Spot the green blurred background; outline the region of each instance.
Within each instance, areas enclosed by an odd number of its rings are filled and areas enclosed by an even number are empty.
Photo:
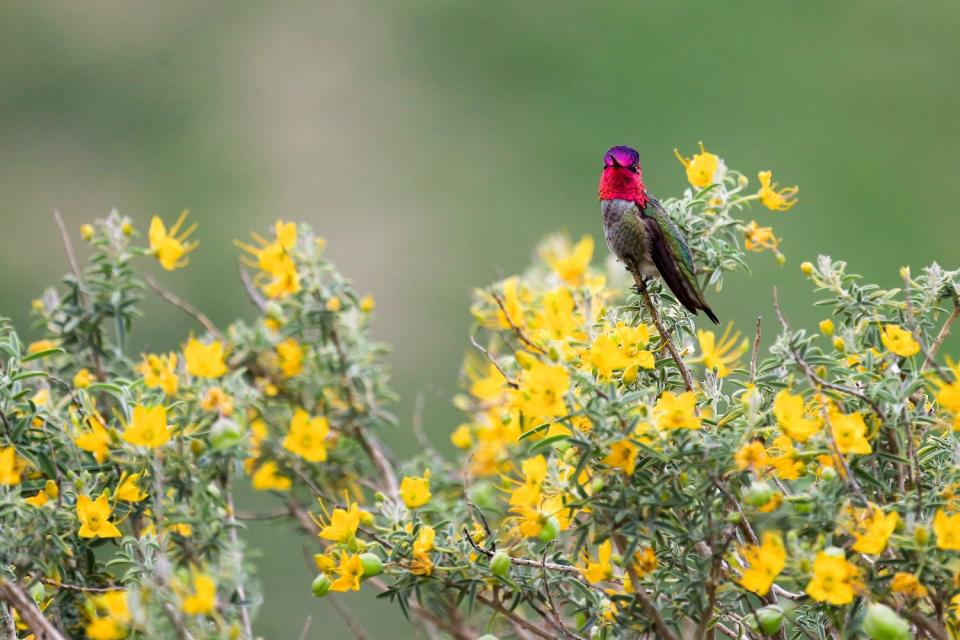
[[[771,320],[770,289],[780,285],[787,312],[796,324],[820,319],[809,304],[814,298],[796,266],[822,252],[848,260],[852,270],[894,287],[901,264],[959,266],[954,184],[960,172],[960,5],[954,0],[907,3],[898,0],[774,2],[368,2],[46,2],[5,3],[0,10],[0,310],[26,329],[29,301],[67,269],[50,211],[60,207],[72,229],[117,207],[144,229],[153,212],[170,219],[189,206],[202,243],[187,269],[161,276],[170,289],[193,300],[220,324],[251,311],[236,277],[234,240],[281,217],[307,221],[329,240],[329,252],[347,275],[378,299],[377,336],[397,346],[392,358],[404,427],[389,439],[402,454],[417,449],[408,427],[415,393],[426,391],[426,423],[435,441],[449,452],[446,436],[459,420],[449,401],[467,339],[469,290],[527,265],[532,248],[544,233],[559,228],[596,235],[599,259],[605,257],[595,194],[602,152],[615,143],[639,147],[650,190],[663,196],[678,194],[686,182],[672,149],[693,153],[698,139],[748,175],[770,167],[781,184],[799,184],[801,203],[789,213],[755,212],[757,220],[783,234],[787,265],[777,269],[770,253],[753,256],[754,275],[738,275],[709,297],[718,314],[748,328],[758,313]],[[256,628],[268,638],[298,638],[306,614],[313,618],[308,638],[347,637],[346,628],[328,604],[308,597],[310,575],[301,558],[302,540],[291,530],[257,525],[249,533],[266,597]],[[173,347],[193,327],[178,311],[153,301],[137,335],[141,347]],[[343,597],[374,639],[413,637],[394,608],[365,594]]]

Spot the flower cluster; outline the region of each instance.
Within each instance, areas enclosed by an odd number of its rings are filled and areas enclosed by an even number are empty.
[[[395,424],[383,348],[368,335],[373,299],[358,295],[324,256],[324,243],[307,226],[278,220],[269,236],[238,243],[255,273],[242,275],[257,316],[220,329],[197,309],[134,270],[136,260],[152,256],[166,269],[182,268],[195,245],[184,213],[170,229],[155,218],[143,247],[133,222],[116,212],[81,229],[91,261],[33,303],[42,338],[25,345],[8,321],[0,322],[0,567],[0,613],[22,636],[250,638],[261,595],[243,557],[243,509],[232,498],[239,483],[270,494],[279,507],[271,517],[291,519],[313,544],[313,595],[374,590],[435,635],[551,638],[868,637],[874,640],[956,635],[960,621],[960,481],[955,458],[960,421],[960,364],[937,357],[960,310],[960,273],[932,265],[917,273],[901,270],[902,288],[890,290],[864,283],[828,256],[800,266],[821,299],[822,318],[815,332],[794,328],[775,295],[776,318],[757,323],[753,340],[731,327],[706,331],[657,283],[648,284],[654,302],[630,293],[622,265],[597,266],[593,238],[548,237],[528,270],[476,291],[470,312],[475,320],[456,405],[465,418],[449,435],[458,459],[446,460],[416,427],[423,451],[400,463],[383,447],[378,432]],[[773,231],[738,216],[755,201],[775,212],[793,207],[797,188],[778,188],[765,170],[757,193],[747,193],[748,180],[702,146],[699,154],[681,160],[692,188],[662,204],[687,239],[705,285],[719,289],[725,277],[746,267],[747,251],[769,249],[782,259]],[[127,345],[147,284],[199,323],[181,342],[153,353],[130,353]]]

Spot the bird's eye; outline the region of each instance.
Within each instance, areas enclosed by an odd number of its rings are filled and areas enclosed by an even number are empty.
[[[637,173],[639,172],[639,167],[637,163],[633,163],[629,168],[632,172]]]

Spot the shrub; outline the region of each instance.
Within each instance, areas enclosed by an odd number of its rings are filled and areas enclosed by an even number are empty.
[[[776,323],[757,323],[751,340],[732,330],[701,330],[668,292],[651,282],[652,301],[631,292],[622,266],[594,267],[592,239],[547,238],[530,270],[477,291],[471,311],[476,319],[457,403],[466,419],[450,436],[463,458],[450,463],[425,443],[422,454],[398,464],[377,435],[395,423],[381,345],[368,334],[373,299],[359,296],[323,255],[323,242],[308,227],[278,220],[270,237],[239,244],[255,273],[243,276],[259,314],[222,331],[197,309],[133,269],[138,259],[157,259],[166,270],[185,266],[194,247],[183,215],[169,230],[155,217],[144,247],[131,221],[115,212],[80,231],[92,250],[89,262],[33,304],[43,338],[26,346],[7,321],[0,325],[0,561],[0,592],[7,627],[48,637],[252,637],[251,620],[262,597],[243,557],[243,513],[233,504],[238,482],[275,495],[279,516],[292,518],[316,543],[314,595],[371,589],[397,604],[411,620],[456,638],[499,637],[814,637],[913,633],[939,639],[955,633],[960,596],[955,554],[960,548],[955,431],[960,430],[960,366],[936,358],[959,309],[960,273],[932,265],[917,274],[902,269],[903,288],[889,291],[863,282],[827,256],[800,266],[818,293],[824,317],[816,333],[793,327],[777,305]],[[692,188],[663,204],[686,236],[703,280],[719,290],[726,276],[746,269],[746,251],[771,251],[779,264],[785,260],[772,230],[738,217],[752,203],[783,211],[795,203],[796,188],[780,189],[761,171],[759,192],[749,192],[748,180],[703,148],[684,164]],[[126,344],[148,285],[199,322],[198,334],[166,353],[131,354]],[[761,353],[761,329],[776,335],[768,354]]]

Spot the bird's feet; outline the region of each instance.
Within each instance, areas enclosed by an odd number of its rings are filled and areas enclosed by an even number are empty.
[[[650,285],[651,278],[643,276],[639,278],[642,282],[645,288],[649,288],[649,283]],[[634,284],[631,288],[632,291],[638,295],[642,293],[640,284]]]

